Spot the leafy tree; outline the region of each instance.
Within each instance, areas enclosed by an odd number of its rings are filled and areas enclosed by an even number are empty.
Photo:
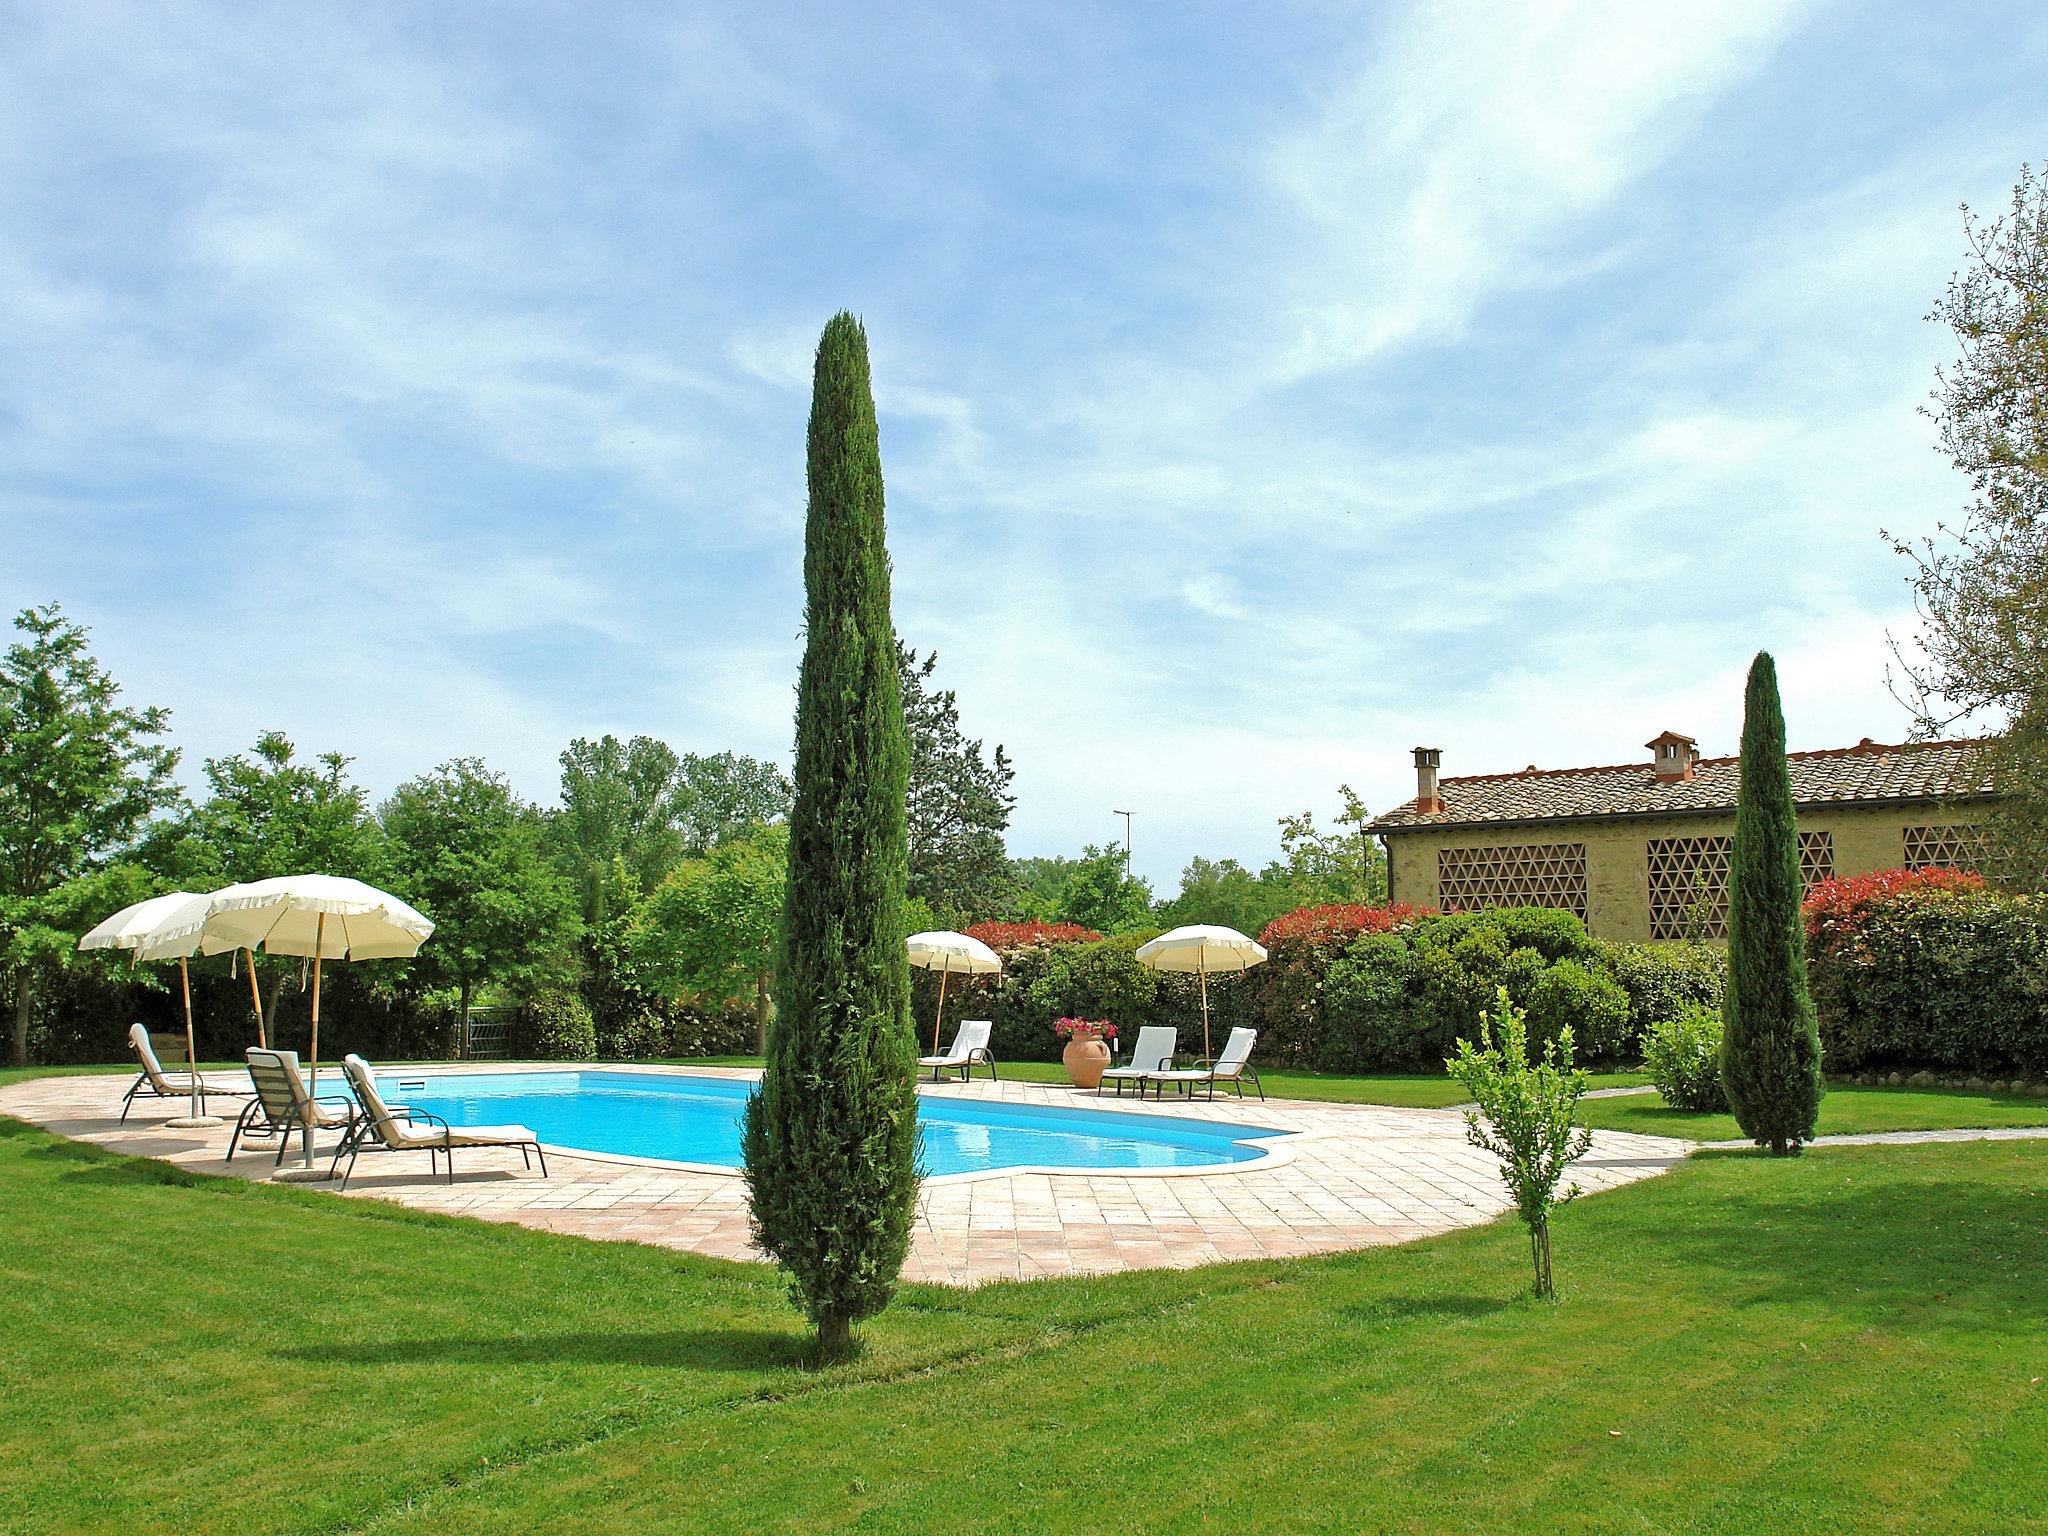
[[[601,902],[614,861],[623,861],[643,891],[651,891],[683,858],[701,855],[731,837],[788,814],[791,787],[776,765],[731,752],[677,755],[665,742],[642,735],[623,742],[609,734],[594,741],[577,737],[562,754],[561,807],[550,820],[551,838],[582,893],[585,921],[603,921]]]
[[[1469,1143],[1500,1158],[1501,1177],[1530,1235],[1535,1294],[1540,1298],[1554,1297],[1549,1221],[1555,1207],[1580,1193],[1575,1184],[1560,1199],[1558,1187],[1567,1168],[1590,1148],[1592,1131],[1574,1125],[1576,1107],[1588,1084],[1587,1074],[1574,1066],[1574,1035],[1568,1024],[1545,1046],[1541,1060],[1530,1059],[1525,1015],[1501,986],[1493,1010],[1481,1018],[1479,1043],[1461,1037],[1446,1064],[1448,1075],[1464,1088],[1475,1106],[1465,1114]]]
[[[1010,788],[1016,771],[1000,744],[986,757],[980,739],[968,740],[961,730],[956,694],[932,684],[938,653],[923,656],[898,641],[896,655],[910,750],[908,801],[909,893],[925,901],[933,911],[965,921],[988,916],[996,907],[1006,871],[1004,835],[1015,800]]]
[[[806,547],[806,645],[798,682],[794,806],[790,822],[788,878],[766,1070],[744,1118],[745,1168],[758,1240],[791,1275],[793,1295],[816,1328],[819,1355],[831,1359],[850,1349],[852,1324],[887,1305],[907,1251],[917,1180],[917,1101],[903,913],[907,872],[908,751],[892,622],[882,475],[864,329],[844,312],[829,322],[818,346],[808,448]]]
[[[1292,884],[1265,879],[1230,858],[1213,861],[1197,855],[1185,868],[1178,896],[1157,908],[1156,921],[1166,927],[1195,923],[1224,925],[1255,936],[1273,919],[1299,905],[1292,898]]]
[[[793,791],[788,777],[773,763],[728,751],[714,754],[684,754],[679,768],[683,793],[683,821],[685,853],[700,856],[732,838],[746,836],[763,823],[784,820],[789,816]]]
[[[643,889],[651,888],[686,854],[686,842],[682,827],[686,794],[681,783],[681,761],[664,742],[642,735],[625,742],[608,733],[596,740],[576,737],[561,754],[560,808],[550,820],[550,834],[579,888],[586,922],[602,920],[601,900],[614,864],[621,862]]]
[[[514,796],[507,781],[476,759],[462,757],[400,786],[380,812],[397,890],[436,923],[435,933],[414,964],[430,981],[455,988],[465,1019],[478,986],[495,981],[526,994],[567,980],[575,970],[574,945],[580,929],[576,897],[544,847],[542,817]]]
[[[343,875],[377,883],[385,879],[381,833],[369,811],[364,791],[347,780],[348,758],[336,752],[323,753],[311,763],[296,759],[294,744],[279,731],[259,734],[252,753],[208,759],[203,766],[209,793],[183,829],[182,864],[199,888],[305,872]],[[276,1011],[287,975],[297,969],[297,961],[282,958],[266,963],[271,979],[263,1014],[266,1037],[274,1036]]]
[[[1808,984],[1801,907],[1803,889],[1785,733],[1773,658],[1760,651],[1748,676],[1728,898],[1728,976],[1723,1001],[1722,1074],[1730,1105],[1743,1132],[1779,1156],[1795,1150],[1814,1135],[1822,1089],[1820,1043]]]
[[[1078,860],[1070,861],[1061,893],[1058,913],[1049,915],[1048,920],[1072,922],[1110,935],[1146,927],[1152,920],[1150,885],[1141,878],[1128,875],[1125,852],[1115,845],[1087,846]]]
[[[15,622],[22,637],[0,659],[0,965],[12,988],[11,1065],[24,1065],[37,978],[72,962],[82,928],[146,893],[146,881],[130,859],[154,817],[179,799],[173,776],[178,753],[160,739],[168,729],[169,713],[161,708],[135,709],[119,703],[119,688],[87,649],[88,632],[53,605],[22,610]]]
[[[1936,424],[1941,448],[1970,480],[1972,497],[1958,525],[1941,524],[1935,537],[1893,543],[1915,566],[1912,583],[1922,623],[1913,655],[1894,642],[1903,668],[1901,694],[1915,711],[1923,734],[1937,737],[1974,718],[2002,724],[2004,732],[1982,766],[2001,794],[1992,816],[1997,874],[2015,885],[2048,886],[2048,182],[2024,166],[2007,214],[1987,222],[1962,210],[1970,263],[1954,275],[1928,318],[1950,327],[1960,355],[1940,371],[1928,414]]]
[[[751,993],[755,1009],[757,1048],[766,1053],[770,1008],[770,982],[788,874],[788,827],[775,825],[758,828],[753,836],[727,840],[702,858],[680,863],[646,900],[629,939],[643,983],[671,994],[690,993],[721,1000]]]
[[[1376,904],[1386,900],[1387,886],[1385,854],[1367,831],[1371,813],[1348,784],[1339,786],[1344,805],[1329,833],[1319,831],[1312,811],[1280,818],[1282,857],[1264,870],[1265,881],[1286,888],[1285,902],[1275,913],[1303,906]]]

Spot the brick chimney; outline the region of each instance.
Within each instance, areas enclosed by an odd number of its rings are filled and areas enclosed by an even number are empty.
[[[1417,775],[1417,792],[1414,804],[1417,814],[1443,814],[1446,808],[1438,788],[1438,771],[1441,755],[1440,749],[1423,747],[1412,749]]]
[[[1655,781],[1661,784],[1691,781],[1694,777],[1694,768],[1699,756],[1696,740],[1668,729],[1645,745],[1654,752],[1653,767]]]

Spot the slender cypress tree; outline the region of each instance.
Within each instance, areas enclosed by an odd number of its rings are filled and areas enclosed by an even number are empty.
[[[1759,652],[1748,677],[1728,906],[1729,976],[1723,1004],[1722,1078],[1742,1131],[1778,1155],[1794,1152],[1814,1135],[1822,1089],[1820,1041],[1808,987],[1801,905],[1803,891],[1783,718],[1772,656]]]
[[[817,352],[809,433],[806,544],[806,645],[798,683],[794,796],[776,990],[777,1009],[760,1090],[748,1103],[744,1129],[746,1172],[757,1239],[791,1275],[793,1298],[816,1327],[819,1356],[831,1360],[850,1350],[852,1324],[887,1305],[906,1255],[918,1177],[915,1072],[905,935],[907,740],[897,672],[878,437],[864,328],[843,312],[826,325]]]

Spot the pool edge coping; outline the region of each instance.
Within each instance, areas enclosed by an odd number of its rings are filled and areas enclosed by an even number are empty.
[[[1136,1168],[1018,1165],[925,1176],[919,1180],[920,1188],[957,1185],[1027,1175],[1055,1178],[1149,1178],[1210,1177],[1283,1168],[1296,1160],[1292,1143],[1317,1132],[1261,1128],[1258,1137],[1233,1138],[1232,1146],[1255,1146],[1261,1155],[1226,1163],[1170,1167]],[[526,1063],[470,1062],[445,1063],[408,1069],[378,1068],[380,1077],[392,1083],[424,1076],[494,1075],[507,1073],[604,1071],[758,1082],[761,1068],[591,1061]],[[744,1179],[745,1168],[599,1151],[542,1142],[543,1151],[564,1159]],[[1093,1112],[1141,1114],[1147,1112],[1135,1106],[1120,1109],[1101,1103]],[[945,1088],[949,1083],[917,1083],[920,1098],[928,1088]]]

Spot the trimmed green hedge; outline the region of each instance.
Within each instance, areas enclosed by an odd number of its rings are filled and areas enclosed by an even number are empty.
[[[1404,915],[1387,931],[1274,943],[1270,962],[1241,976],[1211,977],[1212,1044],[1219,1049],[1230,1025],[1248,1024],[1260,1031],[1260,1063],[1348,1073],[1440,1068],[1459,1038],[1472,1036],[1500,986],[1529,1011],[1532,1038],[1547,1040],[1569,1021],[1582,1059],[1634,1060],[1646,1025],[1692,1003],[1717,1004],[1723,967],[1718,949],[1707,945],[1613,946],[1593,940],[1572,914],[1542,908],[1510,908],[1467,914]],[[1135,952],[1148,933],[1085,942],[1036,942],[1005,951],[1002,976],[948,982],[942,1042],[967,1018],[991,1019],[993,1053],[1001,1060],[1053,1061],[1061,1052],[1051,1024],[1063,1015],[1108,1019],[1126,1044],[1141,1026],[1174,1026],[1186,1055],[1201,1050],[1199,992],[1195,977],[1157,973],[1136,963]],[[938,978],[922,971],[913,976],[915,1017],[921,1049],[930,1049]]]
[[[1870,1068],[2048,1073],[2048,898],[1920,885],[1831,910],[1808,905],[1810,976],[1828,1071],[1841,1072]]]

